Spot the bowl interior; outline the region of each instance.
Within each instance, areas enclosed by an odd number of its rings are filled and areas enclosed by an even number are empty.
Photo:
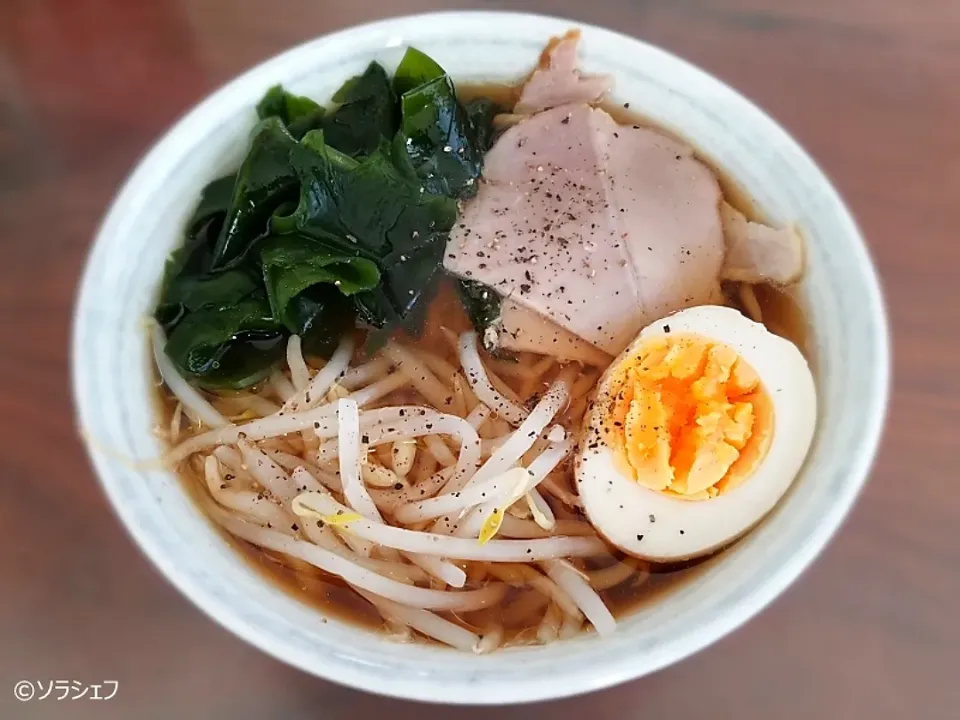
[[[882,424],[887,392],[887,340],[883,309],[873,270],[855,225],[833,188],[803,151],[773,121],[725,85],[671,55],[619,34],[562,20],[502,13],[447,13],[385,21],[320,38],[260,65],[216,93],[182,119],[144,159],[114,202],[92,250],[78,301],[74,338],[74,380],[80,425],[104,488],[131,534],[166,576],[213,618],[265,651],[307,671],[354,686],[391,695],[450,702],[515,702],[563,696],[603,687],[647,673],[694,652],[742,623],[782,591],[812,560],[838,526],[865,479]],[[578,24],[583,30],[582,68],[616,75],[615,98],[690,139],[747,190],[773,222],[797,222],[804,231],[809,251],[802,298],[814,328],[811,349],[817,370],[820,411],[817,436],[801,476],[775,513],[713,566],[658,603],[624,620],[617,635],[601,641],[591,634],[545,648],[522,648],[480,658],[424,645],[399,645],[320,614],[263,580],[217,534],[170,473],[133,464],[130,459],[155,459],[162,449],[150,431],[155,421],[144,318],[149,315],[165,257],[180,241],[182,227],[206,181],[239,165],[255,116],[253,106],[268,86],[281,82],[296,92],[323,99],[374,58],[392,67],[411,43],[429,54],[461,82],[514,81],[533,66],[546,39]]]

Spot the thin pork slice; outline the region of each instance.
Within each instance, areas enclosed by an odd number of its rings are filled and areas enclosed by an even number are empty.
[[[501,303],[501,312],[496,341],[498,347],[505,350],[532,352],[555,357],[561,360],[575,361],[598,367],[606,367],[613,358],[609,355],[538,313],[507,298]]]
[[[540,113],[505,132],[486,156],[484,176],[475,198],[466,203],[448,242],[445,266],[454,274],[487,284],[513,301],[536,312],[611,355],[631,340],[638,328],[634,311],[641,301],[626,247],[619,240],[617,209],[611,205],[605,172],[594,144],[593,109],[582,105],[562,107]]]
[[[539,64],[525,84],[513,112],[517,114],[530,114],[567,104],[594,103],[609,91],[612,85],[612,77],[605,75],[582,75],[577,68],[577,54],[580,32],[572,29],[562,37],[551,39],[541,55]]]
[[[637,314],[640,327],[673,312],[697,305],[723,303],[719,279],[725,251],[723,229],[718,210],[722,192],[716,177],[708,167],[695,158],[692,148],[657,131],[644,127],[619,125],[606,113],[596,110],[593,114],[597,140],[609,185],[612,202],[618,209],[620,237],[629,252],[639,289],[640,303]]]
[[[760,283],[767,282],[784,285],[797,281],[802,274],[804,265],[803,241],[793,228],[775,229],[759,223],[749,221],[742,213],[724,201],[720,208],[727,248],[721,275],[724,279],[750,283]]]
[[[581,104],[556,108],[533,116],[505,132],[485,158],[485,175],[475,198],[467,203],[448,243],[445,265],[454,274],[488,284],[505,297],[549,320],[612,356],[622,351],[644,325],[669,312],[720,299],[718,275],[725,250],[718,209],[721,189],[711,172],[684,145],[646,128],[618,126],[608,114]]]

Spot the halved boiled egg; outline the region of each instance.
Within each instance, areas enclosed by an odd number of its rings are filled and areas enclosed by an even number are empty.
[[[576,460],[576,479],[586,515],[601,534],[626,553],[659,562],[688,559],[719,549],[757,524],[784,495],[800,469],[812,441],[816,418],[816,395],[810,368],[797,347],[729,307],[701,306],[681,311],[646,327],[635,341],[613,362],[600,381],[594,403],[587,414]]]

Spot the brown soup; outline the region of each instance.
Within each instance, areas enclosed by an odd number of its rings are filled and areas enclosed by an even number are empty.
[[[224,531],[224,536],[266,577],[302,601],[315,606],[325,614],[376,629],[384,625],[379,613],[341,580],[303,563],[292,563],[275,554],[234,538]],[[662,600],[670,591],[713,563],[723,550],[708,558],[680,564],[657,564],[626,558],[618,551],[611,551],[616,558],[633,564],[633,568],[615,567],[605,571],[612,577],[619,573],[623,580],[599,592],[616,617],[628,614],[645,605]],[[494,620],[503,623],[506,631],[504,644],[536,642],[536,633],[548,601],[534,591],[511,588],[505,600],[496,607],[464,614],[442,613],[450,620],[478,630]],[[423,333],[417,340],[418,345],[452,362],[457,360],[443,328],[462,331],[471,327],[451,282],[446,282],[432,301]],[[754,292],[765,323],[771,330],[791,340],[807,355],[808,328],[800,306],[793,295],[769,286],[756,286]],[[762,220],[748,194],[699,152],[697,156],[717,174],[727,201],[753,220]],[[463,99],[486,97],[510,107],[517,97],[517,87],[484,85],[457,88]],[[211,502],[200,468],[185,462],[181,474],[185,486],[201,505]],[[622,124],[641,124],[665,131],[622,105],[608,105],[604,108]],[[159,398],[162,427],[169,428],[176,402],[163,389]],[[581,514],[550,495],[545,496],[558,518],[577,519]],[[723,287],[731,303],[743,311],[739,289],[735,283]],[[519,379],[503,378],[515,392],[529,394],[530,389]],[[483,563],[461,563],[470,578],[476,573],[484,573]],[[568,463],[560,480],[572,494],[572,465]],[[590,572],[603,569],[583,562],[581,569]],[[387,396],[382,404],[402,398]],[[534,393],[542,391],[542,386],[531,388]]]

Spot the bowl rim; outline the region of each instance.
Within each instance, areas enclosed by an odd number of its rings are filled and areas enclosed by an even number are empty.
[[[80,432],[95,475],[116,516],[140,550],[171,584],[212,620],[246,642],[282,662],[323,679],[373,693],[411,700],[465,704],[523,703],[567,697],[610,687],[658,671],[712,644],[762,611],[809,567],[843,523],[866,481],[883,433],[890,392],[890,344],[887,312],[875,264],[855,219],[831,181],[800,144],[767,113],[722,80],[670,52],[638,38],[589,23],[543,14],[503,11],[445,11],[400,15],[339,29],[305,41],[249,67],[220,86],[176,119],[139,159],[110,202],[88,251],[75,301],[71,337],[71,383],[78,425],[81,429],[85,403],[80,363],[83,309],[92,293],[91,271],[96,250],[107,230],[125,214],[147,167],[189,130],[192,123],[216,111],[222,98],[261,74],[318,44],[353,35],[376,34],[400,23],[423,22],[468,23],[490,21],[554,25],[579,28],[600,40],[607,38],[638,46],[689,72],[697,73],[746,107],[786,146],[818,173],[821,187],[841,215],[850,251],[857,254],[870,321],[876,330],[879,353],[873,371],[873,404],[861,433],[844,492],[789,560],[776,568],[728,613],[675,639],[672,646],[654,654],[643,667],[638,668],[621,658],[595,667],[561,683],[549,677],[524,682],[520,691],[516,684],[485,684],[483,694],[468,693],[477,687],[469,680],[442,686],[428,681],[404,684],[386,683],[370,674],[356,673],[329,663],[321,667],[287,651],[282,642],[250,626],[182,573],[122,504],[108,462],[84,432]]]

